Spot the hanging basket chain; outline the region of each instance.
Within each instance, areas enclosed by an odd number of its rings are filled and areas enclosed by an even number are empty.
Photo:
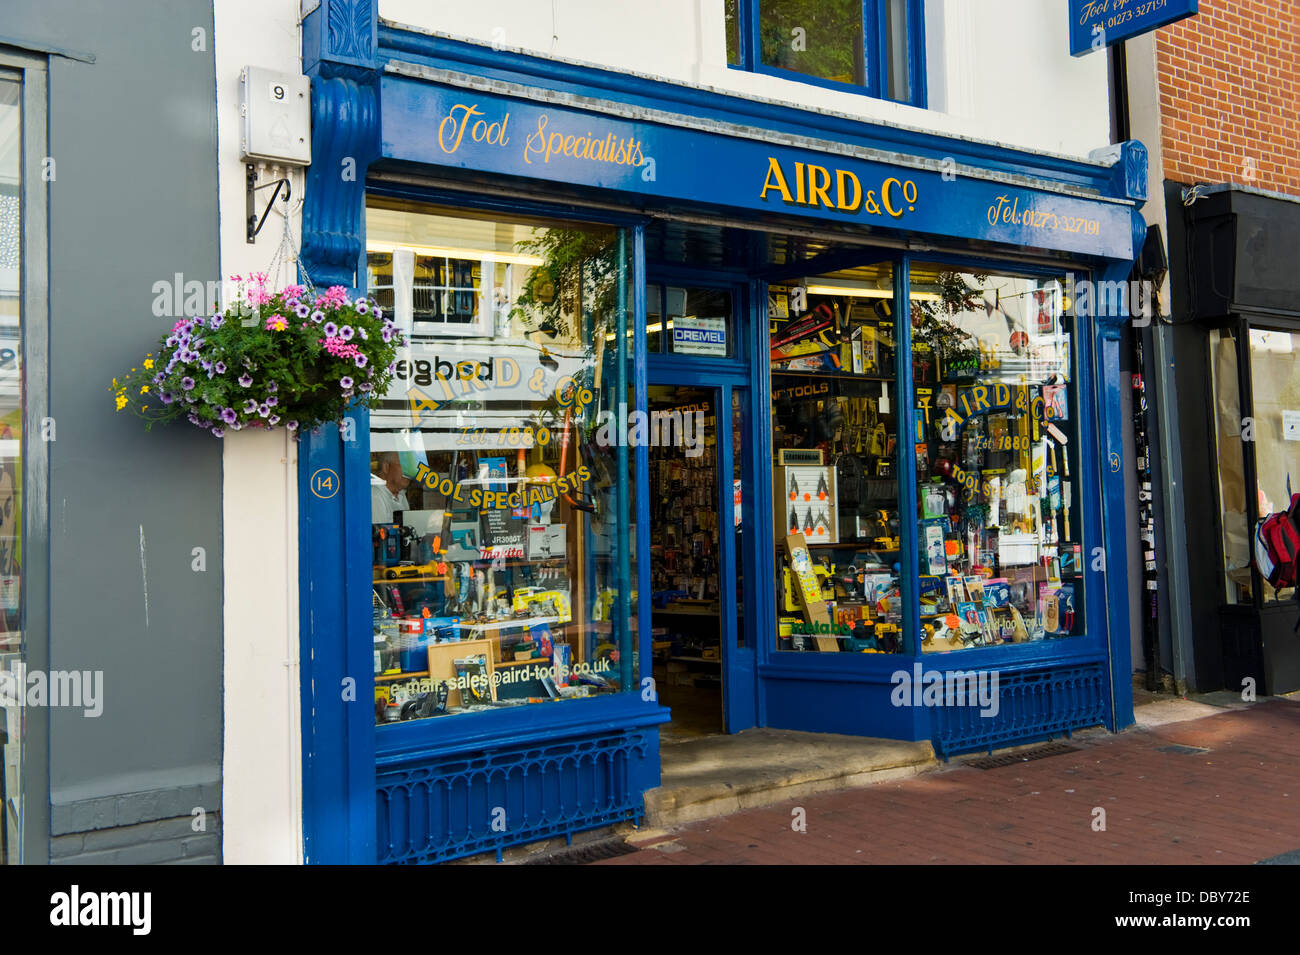
[[[281,268],[285,265],[296,264],[301,275],[301,284],[315,297],[316,288],[305,265],[301,260],[300,244],[294,241],[291,225],[291,216],[302,209],[302,202],[300,198],[297,208],[291,212],[287,210],[276,210],[283,218],[283,228],[280,239],[272,256],[267,272],[279,286],[284,287],[279,281]],[[292,278],[290,284],[294,284]]]

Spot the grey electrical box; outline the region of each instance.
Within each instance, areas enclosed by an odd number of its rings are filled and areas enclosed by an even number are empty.
[[[241,160],[309,166],[311,161],[310,142],[309,81],[306,76],[249,66],[241,71],[241,111],[242,117]]]

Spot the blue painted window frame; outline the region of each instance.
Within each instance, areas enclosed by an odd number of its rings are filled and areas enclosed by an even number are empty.
[[[561,707],[529,707],[457,718],[416,721],[378,728],[371,707],[326,712],[315,704],[308,681],[301,686],[304,744],[314,755],[304,761],[304,845],[307,861],[376,862],[376,775],[380,767],[414,753],[429,753],[468,745],[495,746],[536,741],[573,733],[575,726],[653,726],[668,720],[667,710],[639,692],[642,678],[649,674],[648,600],[636,607],[635,615],[646,622],[638,634],[640,670],[630,691],[568,703]],[[341,442],[337,425],[324,425],[318,434],[303,435],[298,494],[305,507],[300,539],[300,587],[305,594],[316,584],[355,590],[369,585],[369,533],[359,515],[370,513],[364,477],[369,471],[369,412],[360,407],[351,411],[356,434],[366,439]],[[559,203],[541,203],[371,180],[366,183],[366,193],[447,207],[615,226],[624,230],[628,243],[631,284],[628,307],[635,334],[628,360],[628,381],[642,410],[646,402],[645,363],[634,359],[645,354],[644,218]],[[343,637],[368,619],[370,601],[350,599],[344,594],[324,612],[335,619],[320,621],[319,632],[343,641],[347,672],[360,674],[355,691],[357,700],[372,699],[374,686],[368,648]],[[343,509],[319,507],[312,496],[310,475],[327,466],[341,476]],[[647,448],[638,447],[628,469],[642,487],[648,474]],[[362,215],[357,293],[365,294],[365,221]],[[648,560],[637,563],[633,588],[648,593]],[[642,554],[648,542],[648,524],[637,520],[637,536],[628,542]],[[313,744],[314,737],[344,740],[344,751],[327,750]],[[311,671],[312,643],[304,639],[300,651],[304,674]],[[335,551],[339,538],[345,541],[341,554]],[[312,545],[323,541],[324,555]]]
[[[1111,637],[1105,574],[1086,572],[1084,579],[1084,631],[1071,637],[998,647],[974,648],[937,653],[923,653],[916,641],[919,630],[919,553],[915,522],[900,522],[901,583],[904,612],[903,652],[896,654],[822,654],[774,649],[775,615],[767,600],[758,605],[772,629],[757,631],[758,664],[769,673],[774,669],[824,675],[831,679],[858,679],[895,670],[901,661],[925,661],[935,669],[1017,670],[1036,665],[1065,665],[1096,662],[1108,656]],[[1103,477],[1089,467],[1100,468],[1100,435],[1093,417],[1100,413],[1094,354],[1098,342],[1095,320],[1076,316],[1072,333],[1073,412],[1078,423],[1078,497],[1076,503],[1085,558],[1103,542],[1100,499]],[[939,249],[925,254],[893,256],[895,308],[909,294],[911,262],[932,262],[974,272],[1007,272],[1030,277],[1057,277],[1073,269],[1077,281],[1090,281],[1098,274],[1078,260],[1049,266],[1024,262],[1011,255],[992,257],[951,254]],[[899,514],[917,514],[916,458],[902,454],[899,469]],[[910,362],[903,361],[896,368],[899,398],[915,408],[916,397]],[[915,442],[913,416],[900,415],[899,447],[911,447]],[[770,363],[758,360],[753,369],[763,393],[771,394]],[[898,354],[911,353],[911,323],[900,322]],[[761,411],[758,428],[766,433],[770,460],[770,411]],[[771,520],[770,498],[760,520]],[[929,711],[915,710],[918,719],[929,721]],[[768,555],[776,567],[769,548],[759,548],[760,555]],[[1112,714],[1112,698],[1105,701],[1107,714]],[[774,526],[768,522],[766,534],[775,534]]]
[[[728,68],[771,76],[840,91],[851,92],[925,109],[928,105],[925,59],[925,0],[905,0],[907,14],[906,57],[909,96],[896,100],[888,95],[889,45],[887,6],[891,0],[862,0],[863,49],[872,53],[864,71],[864,83],[860,85],[816,77],[796,71],[764,64],[761,59],[761,0],[736,0],[739,63],[728,62]]]

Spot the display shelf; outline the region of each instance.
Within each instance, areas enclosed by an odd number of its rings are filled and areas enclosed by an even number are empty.
[[[652,616],[655,614],[666,614],[711,617],[717,617],[720,612],[716,609],[710,609],[687,607],[675,608],[671,605],[663,608],[652,608]]]
[[[406,679],[419,679],[429,676],[429,670],[422,671],[404,672],[396,674],[377,674],[374,678],[376,683],[383,682],[388,682]]]
[[[520,627],[529,627],[555,623],[567,623],[569,618],[565,618],[558,616],[544,616],[478,623],[468,623],[462,618],[459,626],[463,629],[482,631],[509,629]]]
[[[523,566],[532,566],[554,562],[563,562],[567,559],[563,557],[554,557],[530,559],[515,559],[498,562],[494,557],[480,557],[462,560],[454,559],[446,559],[445,563],[490,563],[495,568],[505,568]],[[372,577],[372,584],[396,584],[427,582],[445,580],[445,574],[437,574],[412,577]]]
[[[774,376],[795,377],[826,380],[865,381],[866,382],[896,382],[896,376],[880,376],[860,375],[849,373],[841,373],[813,371],[790,371],[773,368],[770,374]]]

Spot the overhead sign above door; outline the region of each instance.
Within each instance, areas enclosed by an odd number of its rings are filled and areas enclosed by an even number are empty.
[[[1073,56],[1080,56],[1152,30],[1198,13],[1198,0],[1069,0],[1070,22],[1070,51]]]

